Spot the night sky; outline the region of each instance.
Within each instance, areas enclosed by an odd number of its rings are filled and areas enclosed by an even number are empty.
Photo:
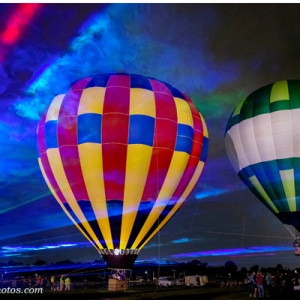
[[[222,265],[232,259],[239,267],[257,264],[262,267],[275,266],[279,263],[291,268],[300,266],[299,258],[293,255],[293,239],[285,227],[244,185],[231,166],[225,150],[224,135],[227,122],[235,106],[250,93],[267,84],[281,80],[300,78],[300,4],[138,4],[43,4],[35,5],[13,4],[0,4],[0,225],[0,261],[6,262],[10,259],[32,264],[37,258],[52,262],[67,259],[83,262],[100,259],[99,255],[64,213],[50,192],[39,169],[36,150],[36,129],[42,112],[55,96],[66,92],[70,83],[93,74],[123,72],[153,77],[171,84],[189,97],[195,104],[207,123],[210,141],[207,163],[202,176],[193,193],[173,219],[160,232],[160,260],[185,261],[196,259],[214,265]],[[142,249],[139,259],[159,260],[158,235]]]

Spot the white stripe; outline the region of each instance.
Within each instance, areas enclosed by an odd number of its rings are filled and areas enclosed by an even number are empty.
[[[232,140],[237,154],[237,159],[239,163],[239,170],[256,163],[269,161],[277,159],[282,159],[294,157],[300,157],[300,109],[295,109],[293,110],[284,110],[266,114],[263,114],[243,121],[233,126],[227,133]]]

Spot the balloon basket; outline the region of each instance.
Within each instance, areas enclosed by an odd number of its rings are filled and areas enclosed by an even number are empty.
[[[110,278],[108,282],[108,291],[126,291],[128,288],[128,280],[125,279],[124,281],[119,280],[114,278]]]

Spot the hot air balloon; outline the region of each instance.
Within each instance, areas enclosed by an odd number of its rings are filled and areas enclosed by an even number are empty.
[[[284,224],[293,226],[296,230],[300,231],[300,80],[289,80],[270,84],[255,91],[239,104],[233,112],[228,122],[225,135],[225,145],[230,160],[235,170],[246,185],[268,209],[276,215]]]
[[[131,269],[140,250],[174,215],[193,190],[202,172],[206,160],[208,145],[208,134],[204,119],[189,98],[170,85],[158,80],[137,75],[119,74],[103,74],[82,79],[73,84],[66,94],[56,96],[43,114],[39,123],[37,133],[39,158],[38,162],[47,185],[66,214],[103,257],[109,268],[122,269]]]

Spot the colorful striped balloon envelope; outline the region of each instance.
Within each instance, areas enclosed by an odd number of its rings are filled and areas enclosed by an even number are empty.
[[[141,248],[171,219],[194,189],[205,165],[208,146],[208,134],[205,121],[190,99],[169,84],[150,78],[137,75],[117,74],[103,74],[82,79],[76,82],[66,94],[55,97],[42,116],[38,126],[38,138],[39,164],[46,182],[57,201],[71,220],[100,253],[111,268],[130,269]]]
[[[265,206],[279,218],[285,224],[292,225],[300,231],[300,80],[290,80],[277,82],[261,88],[251,94],[235,108],[228,122],[225,137],[225,141],[227,152],[233,166],[241,179]]]

